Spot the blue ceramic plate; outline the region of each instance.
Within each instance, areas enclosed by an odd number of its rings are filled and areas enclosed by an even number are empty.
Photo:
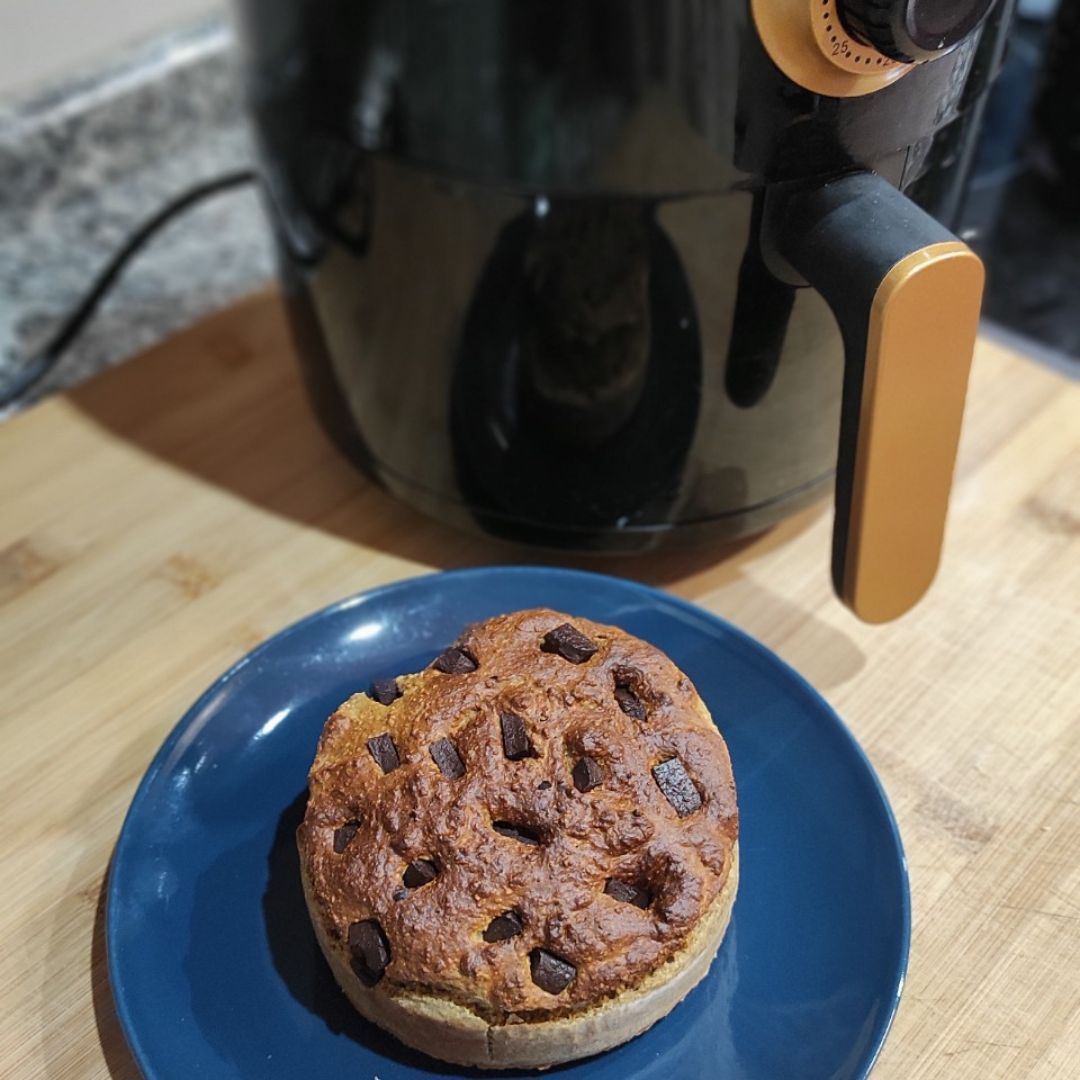
[[[430,575],[369,592],[320,611],[270,639],[218,680],[191,708],[161,748],[136,793],[116,849],[108,895],[107,931],[110,972],[118,1012],[135,1057],[148,1079],[214,1077],[392,1080],[463,1073],[402,1047],[353,1013],[318,952],[302,898],[294,836],[304,805],[305,778],[324,719],[342,699],[379,677],[420,669],[470,621],[518,608],[544,605],[617,625],[660,646],[695,682],[730,746],[741,809],[741,883],[730,929],[706,980],[652,1031],[606,1054],[544,1074],[618,1080],[714,1078],[753,1080],[865,1077],[886,1034],[901,991],[909,940],[909,895],[904,858],[894,819],[870,765],[840,720],[811,687],[769,651],[718,618],[653,589],[610,577],[541,568],[487,568]]]

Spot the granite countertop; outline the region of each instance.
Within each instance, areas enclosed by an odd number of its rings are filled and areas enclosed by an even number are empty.
[[[133,50],[107,69],[80,76],[28,98],[0,103],[0,380],[21,366],[83,295],[96,273],[137,226],[177,194],[197,183],[252,164],[252,146],[243,115],[232,56],[232,35],[223,21],[205,22]],[[254,187],[221,193],[172,221],[133,259],[98,311],[68,351],[58,369],[6,412],[10,412],[133,354],[265,283],[273,273],[272,244]]]

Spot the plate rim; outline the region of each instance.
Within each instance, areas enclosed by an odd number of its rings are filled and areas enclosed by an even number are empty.
[[[865,750],[842,717],[823,696],[798,670],[758,639],[713,611],[652,585],[611,574],[574,568],[524,564],[486,564],[478,566],[429,571],[364,589],[323,606],[285,625],[238,659],[210,683],[176,721],[146,767],[124,815],[106,870],[105,943],[109,992],[124,1038],[140,1072],[149,1080],[165,1080],[143,1046],[129,1009],[127,996],[116,990],[123,980],[117,969],[117,941],[120,899],[117,894],[121,868],[131,856],[133,822],[173,750],[215,695],[272,647],[322,619],[434,579],[534,575],[600,583],[637,593],[652,603],[661,600],[693,616],[717,623],[756,658],[780,665],[799,690],[825,712],[871,780],[871,787],[881,806],[899,868],[901,929],[894,991],[883,1014],[874,1022],[871,1051],[854,1080],[865,1080],[873,1070],[893,1025],[906,985],[912,935],[912,909],[909,867],[896,817],[884,785]]]

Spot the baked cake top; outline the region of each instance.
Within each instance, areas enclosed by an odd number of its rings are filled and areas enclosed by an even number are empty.
[[[423,672],[380,682],[342,704],[325,726],[310,774],[310,799],[298,839],[315,911],[331,938],[348,946],[354,972],[368,985],[421,991],[454,1000],[494,1022],[570,1015],[635,985],[680,951],[723,887],[731,868],[738,826],[735,789],[726,746],[689,679],[658,649],[616,628],[546,610],[527,610],[473,625]]]

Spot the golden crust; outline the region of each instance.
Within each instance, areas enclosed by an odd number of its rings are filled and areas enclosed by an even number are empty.
[[[701,938],[734,897],[738,819],[728,751],[691,683],[660,651],[620,630],[542,609],[493,618],[466,631],[459,644],[479,665],[472,671],[449,675],[432,667],[397,680],[402,696],[386,706],[363,694],[349,699],[327,722],[310,775],[311,797],[298,837],[309,909],[335,974],[362,1012],[413,1045],[458,1063],[527,1064],[524,1044],[535,1041],[537,1064],[551,1064],[550,1026],[569,1021],[589,1054],[637,1032],[603,1041],[643,1018],[647,1027],[699,979],[723,931]],[[376,989],[367,989],[349,967],[348,927],[369,919],[379,923],[391,956]],[[668,802],[651,769],[673,757],[683,764],[701,805],[688,810]],[[545,633],[569,621],[597,645],[596,653],[579,664],[541,648]],[[574,965],[573,980],[557,994],[532,982],[529,957],[540,948]],[[482,932],[492,919],[509,910],[521,916],[522,931],[508,940],[485,942]],[[446,775],[432,756],[432,744],[449,738],[461,760],[462,775]],[[421,887],[404,888],[403,873],[417,858],[430,861],[438,877]],[[509,758],[503,736],[507,716],[524,729],[529,754]],[[601,783],[585,792],[573,781],[573,767],[584,756],[597,763]],[[604,892],[609,880],[628,882],[649,898],[646,910]],[[401,765],[384,772],[367,742],[391,738]],[[493,829],[493,822],[510,822],[541,842],[526,845]],[[710,944],[704,966],[684,988],[674,979]],[[504,1041],[515,1049],[513,1061],[496,1049]],[[608,1011],[645,995],[645,1004]],[[431,1034],[448,1023],[455,1033]]]

